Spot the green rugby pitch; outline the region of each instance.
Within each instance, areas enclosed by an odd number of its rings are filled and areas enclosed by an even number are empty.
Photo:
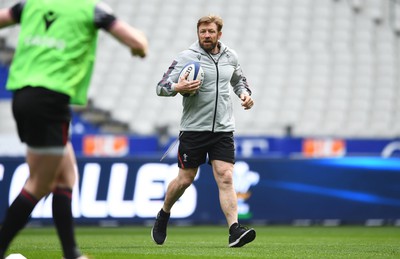
[[[166,243],[161,246],[155,244],[152,240],[150,235],[151,227],[137,226],[131,226],[110,228],[100,227],[76,227],[77,239],[82,252],[92,259],[153,258],[273,258],[358,258],[362,259],[369,258],[400,258],[400,227],[390,226],[379,227],[349,226],[326,227],[320,226],[301,227],[289,226],[253,226],[257,232],[256,240],[241,248],[228,248],[228,238],[227,227],[219,226],[177,226],[171,225],[168,230],[168,237]],[[60,244],[53,227],[30,227],[22,230],[12,244],[7,254],[14,253],[20,253],[29,259],[61,258]]]

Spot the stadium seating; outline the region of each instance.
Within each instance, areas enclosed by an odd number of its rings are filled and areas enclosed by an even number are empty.
[[[221,15],[225,21],[222,40],[237,51],[243,68],[254,93],[255,105],[251,111],[242,111],[239,100],[235,100],[235,110],[238,134],[284,136],[289,126],[294,136],[339,137],[396,137],[400,135],[400,91],[399,86],[400,74],[399,39],[394,31],[393,17],[395,13],[390,11],[392,2],[388,0],[205,0],[182,1],[176,0],[107,0],[117,15],[147,33],[150,43],[150,54],[146,60],[132,59],[127,48],[121,48],[115,40],[101,32],[95,69],[90,92],[90,97],[96,107],[109,111],[114,119],[128,123],[133,133],[146,135],[156,133],[157,127],[168,126],[170,135],[177,135],[181,110],[181,97],[163,98],[156,96],[155,87],[177,53],[185,49],[196,40],[196,21],[202,15],[213,13]],[[18,29],[0,30],[0,36],[6,36],[11,44],[15,44]],[[6,6],[15,1],[0,0],[1,6]]]

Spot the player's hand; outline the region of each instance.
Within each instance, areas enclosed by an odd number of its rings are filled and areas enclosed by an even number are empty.
[[[187,72],[184,77],[180,77],[178,82],[175,86],[175,91],[180,93],[183,94],[189,93],[190,94],[196,91],[200,88],[201,81],[199,80],[188,81],[187,78],[189,74]]]
[[[242,104],[241,102],[242,108],[243,106],[245,110],[248,110],[252,108],[254,104],[254,102],[250,95],[245,94],[241,94],[240,97],[241,101],[242,99]]]
[[[137,56],[143,58],[147,56],[147,49],[131,49],[131,52],[132,56]]]

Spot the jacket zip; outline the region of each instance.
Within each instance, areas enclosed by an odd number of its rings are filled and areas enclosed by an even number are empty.
[[[216,67],[217,76],[216,87],[216,95],[215,106],[213,119],[212,132],[214,132],[215,128],[216,117],[217,113],[217,108],[219,92],[219,77],[218,60],[216,63],[214,60],[214,63]]]
[[[222,56],[224,52],[225,51],[223,51],[216,61],[212,58],[212,57],[208,52],[207,54],[209,57],[213,62],[216,68],[217,79],[216,80],[216,96],[214,112],[213,119],[212,127],[212,131],[214,134],[215,126],[217,112],[217,108],[219,92],[219,73],[218,64],[219,60]]]

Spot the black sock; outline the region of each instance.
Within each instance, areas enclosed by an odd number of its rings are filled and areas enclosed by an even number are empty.
[[[59,238],[61,242],[64,255],[65,258],[76,258],[81,256],[80,252],[76,245],[74,229],[74,224],[72,214],[71,202],[72,198],[72,190],[68,188],[63,188],[57,187],[53,192],[52,210],[53,214],[53,218],[57,231]]]
[[[230,234],[233,230],[234,228],[235,230],[238,226],[238,223],[234,223],[230,226],[229,231]]]
[[[0,253],[4,254],[0,254],[0,258],[3,258],[6,250],[13,239],[21,229],[25,226],[29,219],[31,213],[36,205],[38,201],[36,198],[23,189],[8,209],[0,231]]]
[[[162,209],[161,208],[160,212],[159,212],[161,217],[164,218],[168,218],[169,220],[170,215],[171,214],[166,212]]]

